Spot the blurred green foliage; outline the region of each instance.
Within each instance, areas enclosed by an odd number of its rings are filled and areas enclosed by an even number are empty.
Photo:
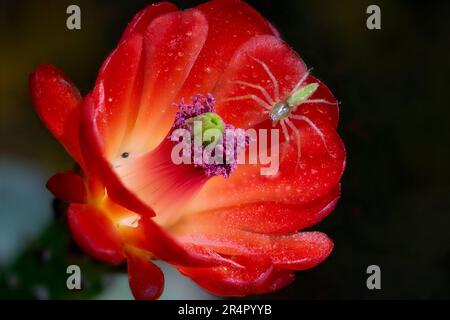
[[[111,280],[111,274],[122,271],[120,267],[111,266],[95,261],[82,252],[73,241],[67,226],[65,216],[66,205],[55,199],[55,210],[57,217],[44,229],[39,237],[28,244],[11,265],[0,267],[0,299],[85,299],[94,297],[107,287]],[[81,270],[81,290],[69,290],[66,285],[66,281],[70,274],[63,272],[71,265],[78,265]]]

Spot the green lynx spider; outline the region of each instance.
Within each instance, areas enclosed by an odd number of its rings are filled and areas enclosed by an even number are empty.
[[[309,99],[319,87],[319,83],[312,83],[303,85],[310,73],[310,69],[305,73],[286,98],[280,100],[279,85],[277,80],[267,65],[262,61],[249,55],[248,57],[253,60],[261,66],[269,77],[274,87],[274,97],[270,96],[266,89],[262,86],[243,81],[232,81],[232,83],[258,90],[264,96],[265,100],[254,94],[232,97],[225,99],[225,101],[233,101],[250,99],[254,101],[264,109],[264,113],[268,114],[274,125],[274,127],[279,120],[286,143],[290,141],[289,128],[295,133],[297,139],[298,159],[301,157],[301,148],[300,131],[291,120],[292,119],[303,121],[307,123],[321,139],[328,152],[332,155],[328,149],[323,132],[317,127],[311,119],[303,115],[297,115],[293,114],[301,104],[305,103],[312,104],[324,104],[333,105],[338,104],[321,99]]]

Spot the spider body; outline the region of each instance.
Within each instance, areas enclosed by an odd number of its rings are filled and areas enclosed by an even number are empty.
[[[279,102],[275,104],[269,114],[271,120],[275,122],[281,120],[288,118],[292,110],[292,108],[287,102],[283,101],[284,102]]]
[[[305,72],[304,74],[292,90],[285,98],[280,98],[279,85],[277,80],[265,62],[251,56],[247,56],[260,65],[269,77],[273,85],[273,95],[270,95],[265,88],[259,85],[237,80],[232,83],[258,90],[262,94],[263,98],[255,94],[227,98],[226,101],[233,101],[251,99],[264,109],[262,112],[267,113],[275,126],[279,123],[286,143],[291,141],[290,129],[295,133],[299,160],[301,156],[301,134],[299,129],[292,120],[305,121],[321,139],[330,156],[335,157],[328,149],[324,135],[320,129],[315,125],[313,121],[306,116],[295,113],[299,106],[306,103],[311,104],[321,104],[336,105],[337,103],[330,102],[323,99],[310,99],[319,87],[319,83],[312,83],[304,84],[309,75],[309,71]]]
[[[282,120],[288,119],[292,112],[296,107],[302,103],[307,102],[310,96],[316,91],[318,87],[318,83],[312,83],[301,87],[290,95],[283,101],[278,102],[273,105],[272,109],[269,114],[270,117],[274,122]]]

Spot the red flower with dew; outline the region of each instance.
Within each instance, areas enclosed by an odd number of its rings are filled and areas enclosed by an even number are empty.
[[[334,209],[340,194],[340,179],[345,165],[345,149],[336,131],[338,120],[338,104],[327,87],[311,75],[301,58],[281,40],[274,28],[249,5],[235,0],[215,0],[181,12],[170,2],[150,5],[137,14],[127,27],[117,47],[108,57],[101,68],[94,89],[84,99],[75,87],[60,71],[49,65],[40,66],[30,77],[30,86],[34,105],[44,123],[81,167],[81,173],[70,171],[57,174],[48,181],[47,187],[57,197],[70,203],[67,214],[71,231],[78,244],[90,255],[110,263],[127,262],[131,290],[137,299],[156,299],[163,291],[164,275],[151,259],[165,260],[207,290],[217,295],[236,296],[273,292],[293,282],[294,271],[312,268],[327,258],[334,244],[323,232],[298,232],[319,222]],[[280,161],[278,173],[269,176],[259,174],[263,164],[174,164],[170,157],[175,143],[168,138],[175,128],[185,127],[191,119],[216,120],[227,128],[280,129]]]

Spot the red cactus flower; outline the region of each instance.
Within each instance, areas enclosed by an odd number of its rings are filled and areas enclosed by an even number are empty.
[[[29,78],[33,102],[42,120],[80,166],[81,174],[72,171],[56,174],[46,185],[57,197],[69,202],[68,215],[69,226],[78,244],[93,257],[112,263],[127,261],[131,291],[138,300],[159,298],[163,288],[163,273],[150,260],[159,259],[168,262],[207,290],[218,295],[237,296],[275,291],[293,282],[295,270],[305,270],[322,262],[331,252],[334,243],[321,232],[298,232],[321,220],[333,210],[340,195],[340,181],[345,161],[345,149],[336,131],[339,107],[329,89],[310,74],[300,57],[282,41],[272,26],[252,8],[243,2],[232,0],[215,0],[181,12],[171,3],[152,4],[137,14],[127,27],[117,47],[104,62],[93,90],[83,99],[75,87],[60,71],[49,65],[40,66]],[[228,126],[239,128],[279,128],[281,132],[281,157],[279,171],[273,176],[260,175],[261,164],[241,164],[237,166],[175,165],[170,158],[173,142],[167,138],[174,127],[185,124],[188,115],[202,115],[206,111],[213,112]]]

